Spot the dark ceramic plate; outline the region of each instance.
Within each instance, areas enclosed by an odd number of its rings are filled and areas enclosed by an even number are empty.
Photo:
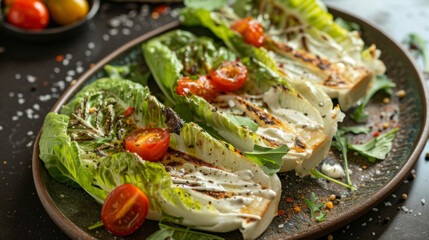
[[[88,0],[89,8],[90,8],[86,16],[82,19],[72,24],[61,26],[56,25],[51,21],[46,29],[39,31],[33,31],[20,28],[14,26],[9,23],[5,20],[2,1],[0,1],[0,6],[2,6],[0,13],[0,27],[4,28],[6,32],[10,35],[14,37],[25,41],[36,42],[50,42],[72,36],[82,30],[86,23],[93,18],[96,14],[99,8],[100,4],[100,0]]]
[[[372,101],[367,108],[371,116],[367,124],[375,131],[379,130],[385,133],[400,123],[400,129],[393,144],[393,149],[385,160],[371,164],[359,156],[349,155],[350,167],[353,171],[352,180],[358,187],[357,192],[352,192],[345,188],[329,182],[308,177],[301,179],[290,173],[279,174],[283,190],[279,208],[285,211],[284,215],[276,217],[260,239],[281,239],[316,238],[333,231],[357,218],[374,206],[390,193],[406,177],[418,158],[425,144],[428,134],[428,125],[426,97],[427,95],[422,76],[416,69],[408,54],[401,47],[382,32],[366,22],[358,18],[337,10],[331,9],[334,15],[358,23],[361,27],[364,40],[368,43],[375,43],[383,53],[381,57],[387,67],[387,74],[397,84],[395,91],[402,89],[406,91],[406,96],[402,100],[393,95],[389,104],[384,104],[382,100],[386,95],[378,94]],[[118,239],[102,228],[91,231],[87,228],[100,220],[100,206],[87,194],[81,189],[72,189],[53,180],[48,174],[38,156],[39,152],[38,137],[34,147],[33,162],[33,175],[37,191],[43,205],[50,216],[63,231],[73,239]],[[68,89],[52,109],[57,112],[87,83],[104,76],[103,66],[108,63],[113,64],[122,64],[134,61],[142,62],[140,43],[154,36],[170,29],[179,27],[179,23],[174,22],[138,38],[130,42],[109,55],[81,77],[76,84]],[[330,194],[341,196],[340,203],[331,210],[324,222],[316,223],[309,218],[309,210],[304,203],[303,198],[309,198],[312,191],[326,201]],[[156,221],[147,221],[137,232],[125,239],[144,239],[158,229]],[[218,235],[230,239],[241,239],[241,234],[237,231]],[[373,137],[369,135],[351,136],[351,143],[364,141]],[[326,160],[341,159],[340,153],[333,151]],[[389,122],[391,127],[383,130],[382,123]],[[344,125],[353,124],[350,120],[346,118]],[[293,211],[296,206],[300,208],[299,212]]]

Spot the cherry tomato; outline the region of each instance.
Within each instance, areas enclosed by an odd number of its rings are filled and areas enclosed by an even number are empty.
[[[219,66],[217,70],[212,69],[210,73],[210,77],[211,81],[215,87],[219,91],[233,91],[241,88],[245,83],[247,79],[247,68],[241,62],[225,61]]]
[[[234,23],[231,27],[231,29],[236,31],[241,34],[245,42],[254,46],[259,47],[263,45],[264,39],[264,30],[261,23],[249,17],[246,18],[238,21]]]
[[[51,14],[51,17],[56,24],[65,25],[71,24],[85,18],[89,10],[89,8],[87,0],[46,0],[46,3]]]
[[[124,184],[114,189],[107,197],[102,207],[101,216],[102,221],[107,230],[113,234],[119,236],[126,236],[136,231],[143,223],[147,215],[149,208],[149,203],[145,194],[138,188],[130,184]]]
[[[41,2],[37,0],[16,0],[11,3],[8,11],[6,17],[8,22],[17,27],[34,30],[40,30],[46,28],[49,22],[49,13],[45,5]]]
[[[140,129],[136,131],[126,138],[125,142],[125,146],[128,151],[136,153],[145,160],[152,161],[156,161],[162,158],[162,157],[166,152],[168,148],[170,139],[170,133],[166,129],[158,128],[152,128],[150,129]]]
[[[125,117],[132,114],[134,112],[134,108],[132,107],[130,107],[124,111],[123,116],[125,116]]]
[[[186,95],[190,92],[198,96],[202,97],[208,101],[215,97],[216,95],[216,91],[212,83],[208,80],[206,76],[199,76],[198,80],[193,80],[188,77],[184,77],[179,80],[176,89],[177,94],[182,95]]]

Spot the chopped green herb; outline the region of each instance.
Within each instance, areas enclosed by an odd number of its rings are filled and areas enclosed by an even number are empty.
[[[392,147],[393,140],[395,139],[396,133],[398,130],[398,128],[396,128],[391,131],[385,134],[375,138],[368,142],[363,144],[351,145],[349,145],[349,148],[356,151],[369,159],[367,160],[373,163],[374,161],[375,163],[375,159],[385,159],[386,156],[390,151]]]
[[[371,88],[365,97],[362,102],[350,116],[351,116],[351,118],[357,122],[365,121],[369,116],[370,115],[366,114],[365,109],[366,105],[368,104],[370,100],[378,91],[383,90],[390,95],[392,94],[392,88],[396,86],[386,75],[381,75],[377,76]]]
[[[311,199],[309,200],[305,198],[304,200],[307,205],[310,209],[311,213],[311,217],[312,219],[316,219],[319,223],[320,222],[324,221],[327,214],[322,212],[321,208],[322,208],[326,205],[323,203],[316,203],[317,199],[313,191],[311,194]],[[319,212],[319,215],[316,215],[317,212]]]

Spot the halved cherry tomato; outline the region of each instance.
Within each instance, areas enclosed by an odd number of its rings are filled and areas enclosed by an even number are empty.
[[[49,22],[49,13],[45,5],[41,2],[37,0],[16,0],[11,3],[6,16],[8,22],[17,27],[34,30],[40,30],[46,28]]]
[[[206,76],[199,76],[198,80],[193,80],[188,77],[184,77],[179,80],[176,89],[177,94],[182,95],[186,95],[190,92],[205,99],[209,101],[210,100],[216,96],[216,92],[214,87],[210,81],[208,80]]]
[[[245,18],[234,23],[231,27],[231,29],[236,31],[241,34],[245,42],[255,46],[258,47],[262,46],[264,41],[264,30],[261,23],[257,21],[250,17]]]
[[[170,139],[170,134],[167,129],[157,128],[153,128],[149,129],[140,129],[136,131],[126,138],[125,142],[125,146],[128,151],[136,153],[145,160],[151,161],[155,161],[160,160],[167,150],[169,145]]]
[[[107,197],[102,207],[101,216],[102,221],[107,230],[113,234],[119,236],[126,236],[136,231],[143,223],[147,215],[149,208],[149,203],[145,194],[138,188],[130,184],[124,184],[114,189]]]
[[[226,61],[219,66],[217,70],[212,69],[210,73],[210,77],[211,81],[215,87],[219,91],[233,91],[241,88],[245,83],[247,79],[247,74],[248,72],[246,66],[240,62]]]

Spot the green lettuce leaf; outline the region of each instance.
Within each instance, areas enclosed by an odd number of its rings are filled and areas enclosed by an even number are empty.
[[[393,142],[394,138],[395,140],[396,132],[400,129],[396,128],[383,135],[374,138],[370,141],[366,143],[353,145],[349,145],[349,148],[356,151],[369,159],[367,160],[373,163],[377,159],[385,159],[387,155],[390,151],[392,147]]]
[[[219,8],[224,7],[228,1],[229,0],[218,0],[214,1],[210,0],[184,0],[184,3],[186,7],[191,8],[203,8],[209,10],[213,10]]]

